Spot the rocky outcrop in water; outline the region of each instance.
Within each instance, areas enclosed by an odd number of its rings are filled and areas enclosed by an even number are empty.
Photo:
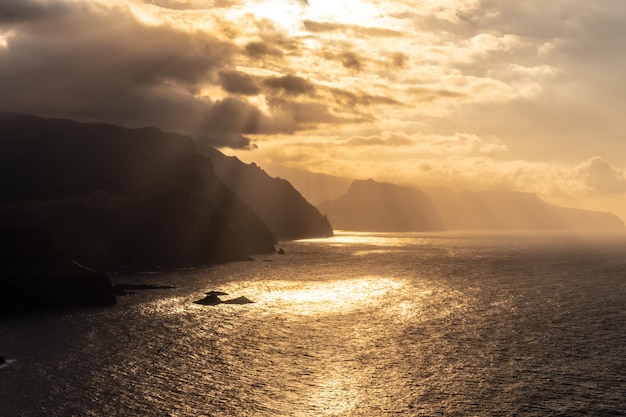
[[[212,306],[220,304],[231,304],[238,305],[248,304],[255,303],[246,297],[242,296],[233,299],[223,300],[218,297],[223,296],[229,294],[219,291],[211,291],[206,293],[205,298],[195,301],[194,300],[194,304],[205,305],[210,305]]]

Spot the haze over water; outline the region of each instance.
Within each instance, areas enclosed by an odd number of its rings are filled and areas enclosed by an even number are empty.
[[[0,322],[0,353],[10,361],[0,369],[0,416],[325,416],[458,415],[624,415],[626,403],[626,236],[559,235],[407,234],[400,235],[339,233],[335,238],[284,242],[285,255],[260,256],[253,261],[155,275],[113,276],[113,282],[154,283],[177,286],[172,290],[137,291],[135,295],[119,298],[117,307],[88,310],[59,310],[52,314],[2,315]],[[255,304],[206,306],[192,304],[210,289],[228,292],[224,299],[246,296]]]

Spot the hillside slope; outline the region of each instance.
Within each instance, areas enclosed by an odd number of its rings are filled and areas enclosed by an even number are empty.
[[[8,181],[0,182],[0,227],[33,227],[48,230],[54,244],[73,259],[88,265],[105,269],[185,266],[243,259],[254,253],[268,253],[274,250],[275,237],[257,214],[215,175],[211,161],[197,154],[193,143],[189,137],[163,132],[155,128],[125,129],[117,126],[95,123],[79,123],[72,121],[4,113],[0,115],[0,176]]]

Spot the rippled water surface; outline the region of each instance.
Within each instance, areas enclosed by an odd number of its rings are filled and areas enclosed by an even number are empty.
[[[144,291],[118,299],[118,305],[110,308],[0,316],[0,353],[10,361],[0,368],[0,416],[299,416],[492,415],[626,415],[626,238],[620,236],[432,234],[376,235],[342,233],[332,239],[283,242],[286,255],[258,256],[254,261],[153,275],[113,276],[115,282],[174,285],[177,289]],[[211,289],[229,293],[224,299],[246,296],[254,304],[206,306],[192,304]]]

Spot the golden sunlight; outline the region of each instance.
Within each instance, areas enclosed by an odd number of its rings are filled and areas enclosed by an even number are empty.
[[[374,4],[357,0],[336,0],[330,8],[327,1],[317,1],[311,0],[307,2],[300,1],[271,0],[255,2],[249,5],[250,12],[258,16],[272,21],[292,34],[304,33],[303,21],[316,21],[328,23],[349,24],[368,26],[372,24],[382,15],[382,11]]]
[[[255,285],[256,289],[251,290],[248,282],[248,290],[259,294],[257,301],[257,305],[270,305],[275,309],[294,315],[321,315],[343,313],[349,313],[369,305],[380,303],[388,294],[401,288],[405,283],[388,277],[364,277],[355,279],[328,281],[272,281],[260,282]]]
[[[8,42],[12,35],[13,35],[13,31],[9,31],[5,33],[0,33],[0,48],[5,48],[8,46]]]

